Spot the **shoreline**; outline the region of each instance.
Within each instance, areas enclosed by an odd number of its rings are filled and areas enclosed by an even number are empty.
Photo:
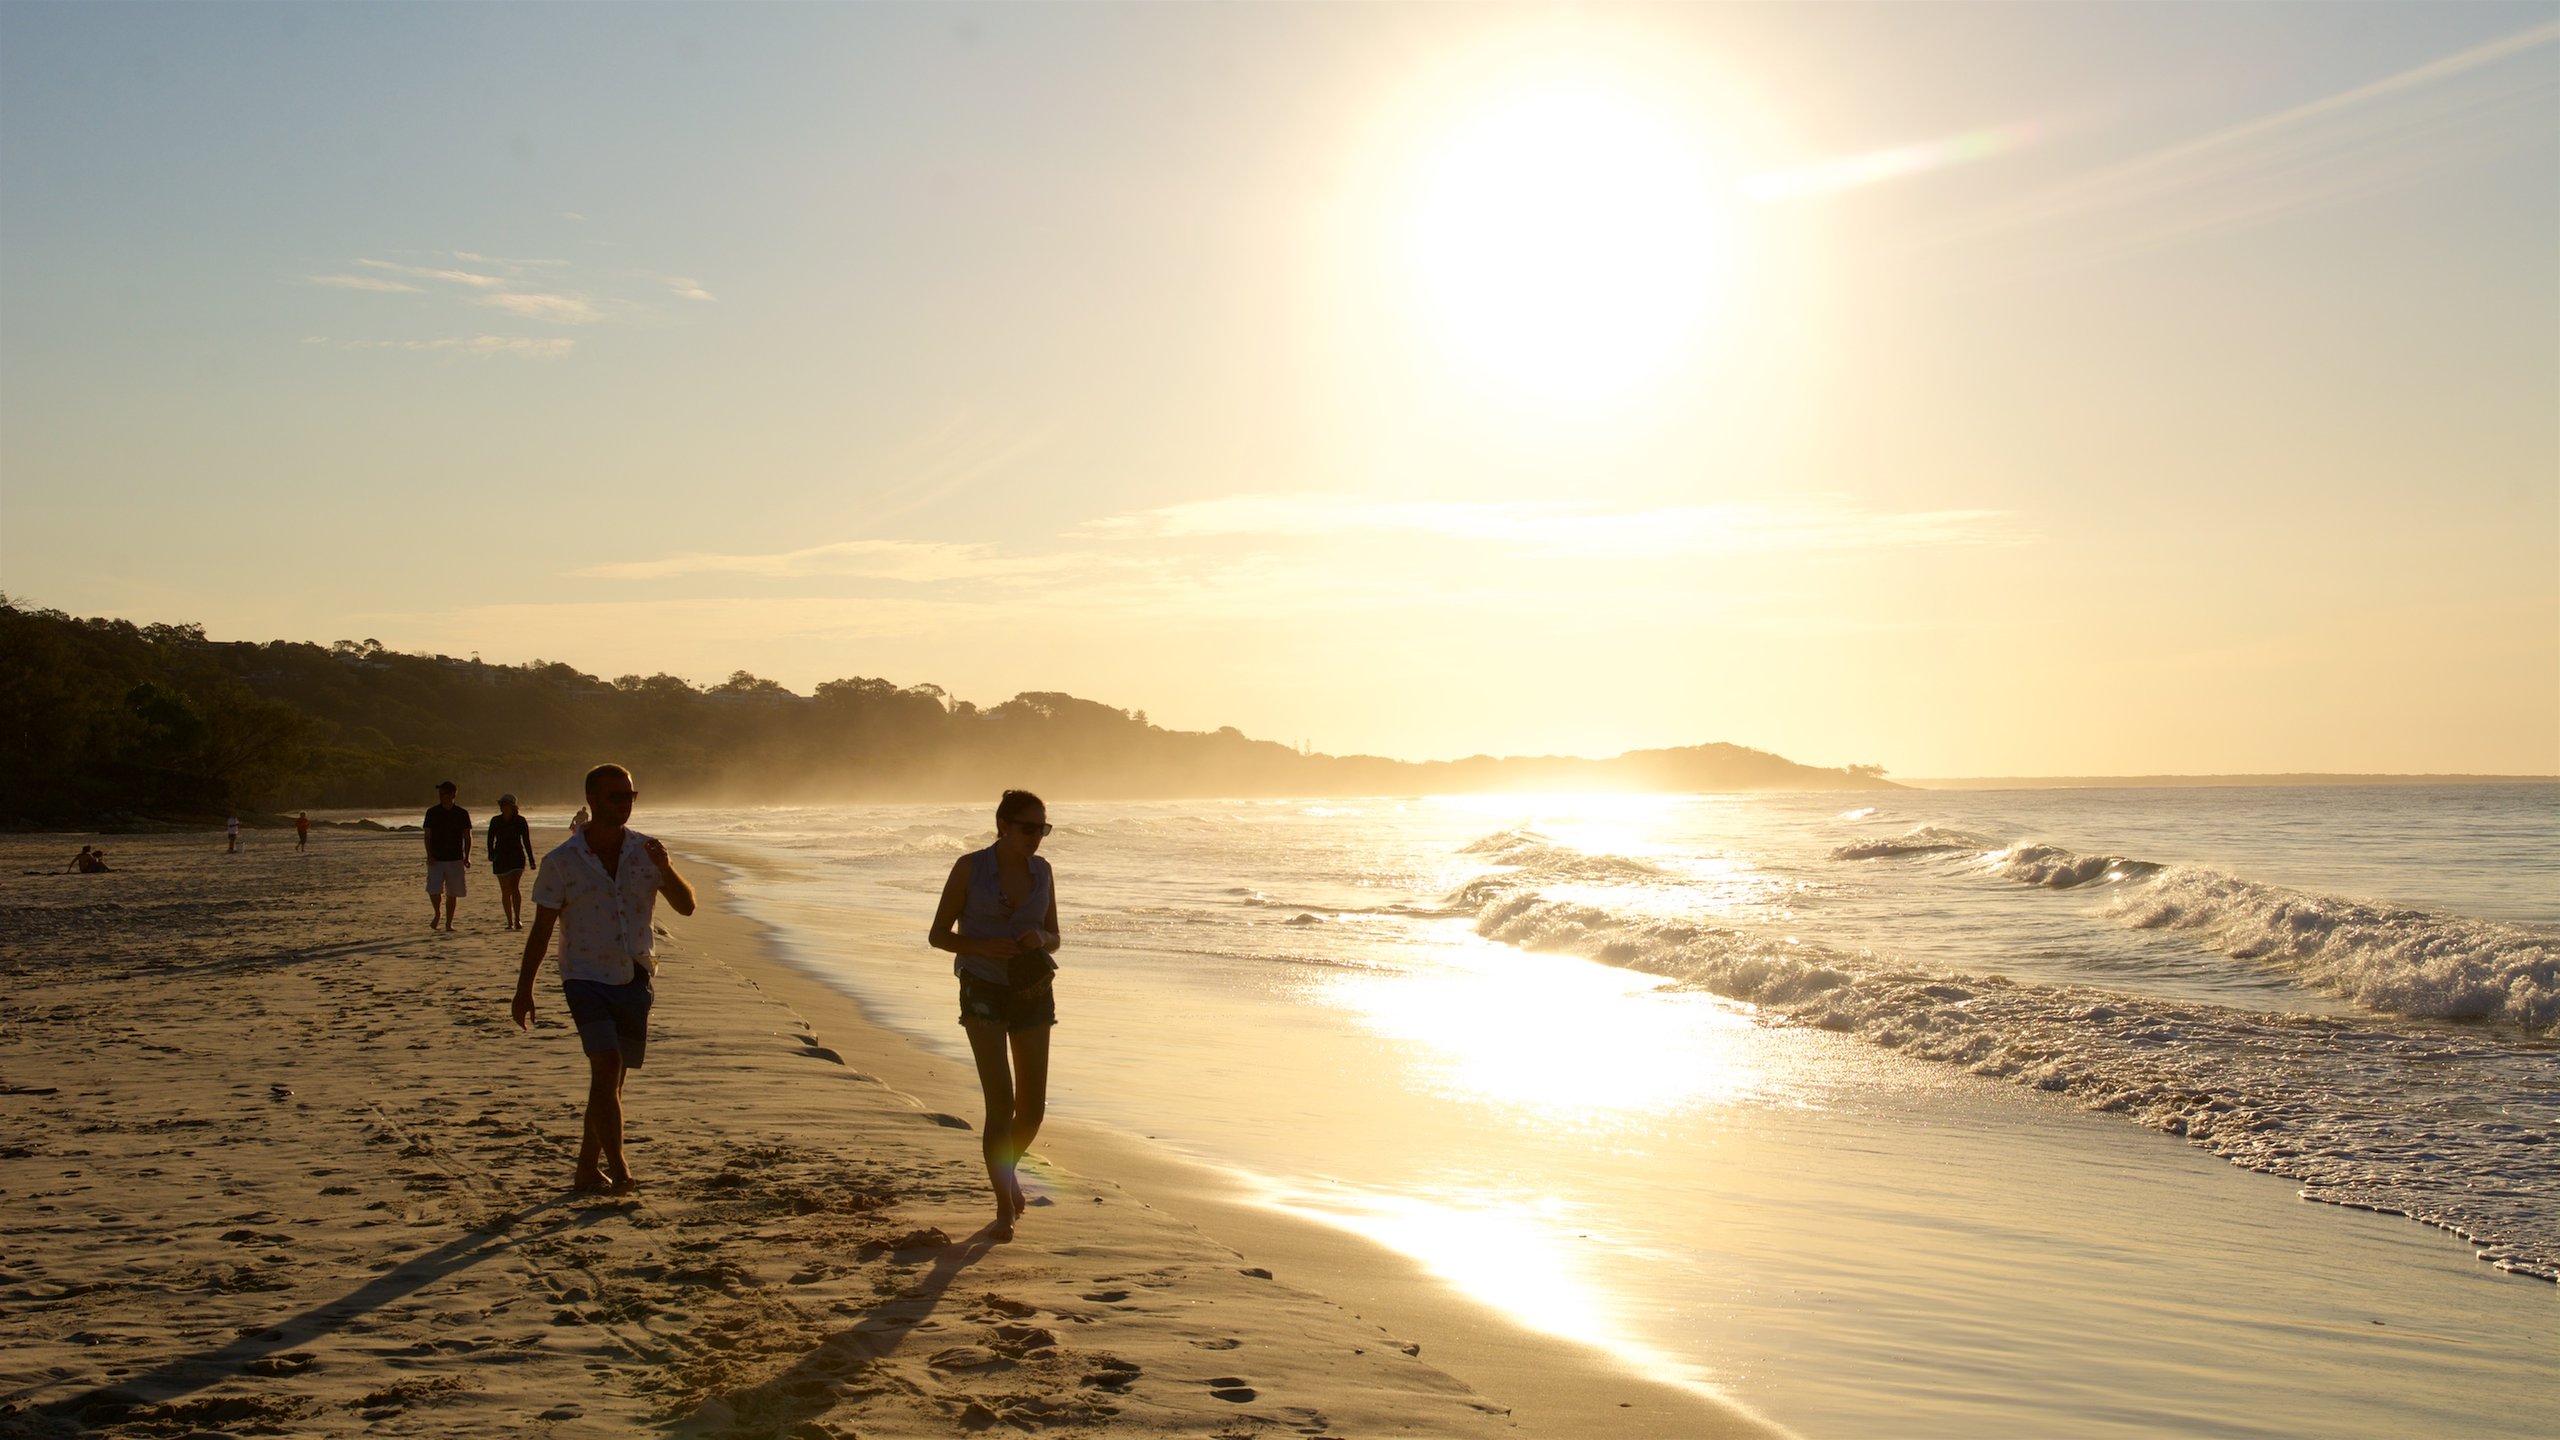
[[[964,1122],[926,1107],[976,1087],[862,1020],[852,1003],[798,975],[727,900],[705,858],[706,911],[693,922],[667,915],[651,1051],[629,1097],[636,1197],[568,1195],[585,1073],[554,988],[540,989],[536,1032],[517,1033],[504,1014],[521,938],[499,927],[492,886],[466,897],[460,936],[427,933],[407,839],[330,832],[301,855],[274,846],[228,856],[200,839],[129,841],[112,875],[16,874],[0,883],[0,975],[0,1284],[18,1339],[0,1365],[0,1435],[235,1433],[610,1436],[648,1430],[729,1440],[944,1434],[972,1427],[1190,1436],[1253,1428],[1303,1434],[1523,1434],[1501,1407],[1285,1273],[1280,1279],[1115,1183],[1060,1172],[1012,1245],[987,1244],[977,1150]],[[0,841],[7,871],[43,864],[58,845]]]
[[[1491,1401],[1532,1434],[1670,1440],[1785,1436],[1786,1430],[1736,1404],[1642,1375],[1574,1342],[1534,1332],[1494,1308],[1460,1295],[1410,1257],[1364,1237],[1250,1202],[1209,1169],[1114,1127],[1079,1120],[1053,1109],[1034,1153],[1066,1175],[1113,1186],[1289,1283],[1299,1283],[1363,1321],[1373,1323]],[[891,1088],[961,1115],[974,1115],[978,1099],[974,1074],[931,1053],[868,1012],[859,998],[791,958],[776,926],[731,907],[714,924],[742,926],[772,974],[760,978],[802,1015],[829,1015],[819,1034],[860,1036],[845,1054]],[[717,866],[753,869],[759,862],[741,846],[713,844],[690,847]],[[929,956],[920,919],[914,927],[920,964]],[[883,933],[893,933],[896,917],[878,915]]]

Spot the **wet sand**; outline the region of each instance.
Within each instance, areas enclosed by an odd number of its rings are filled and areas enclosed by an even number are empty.
[[[229,856],[216,836],[112,839],[115,875],[50,875],[84,838],[19,837],[0,851],[0,1292],[12,1338],[0,1368],[0,1435],[397,1434],[904,1436],[977,1429],[1174,1435],[1617,1434],[1659,1400],[1653,1433],[1749,1433],[1739,1418],[1563,1355],[1521,1365],[1505,1389],[1466,1383],[1304,1276],[1360,1276],[1371,1295],[1397,1294],[1402,1281],[1369,1247],[1296,1227],[1269,1255],[1238,1252],[1147,1200],[1143,1159],[1061,1123],[1045,1194],[1012,1244],[991,1244],[973,1132],[974,1077],[865,1021],[849,1000],[790,969],[720,898],[714,866],[690,866],[707,904],[692,921],[667,915],[651,1054],[628,1090],[637,1197],[568,1194],[585,1068],[547,976],[535,1033],[517,1033],[505,1015],[521,938],[500,928],[494,882],[475,869],[459,935],[430,934],[413,837],[319,831],[306,855],[263,833]],[[1417,1279],[1400,1314],[1467,1327]],[[1510,1346],[1524,1362],[1538,1347],[1492,1330],[1470,1368]]]

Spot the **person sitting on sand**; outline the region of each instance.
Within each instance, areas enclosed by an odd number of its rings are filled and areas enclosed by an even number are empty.
[[[512,793],[499,796],[502,814],[492,819],[486,831],[487,856],[494,876],[500,884],[506,928],[512,930],[522,929],[521,875],[533,862],[532,843],[528,821],[518,811],[516,798]]]
[[[534,884],[535,917],[526,942],[511,1013],[517,1026],[530,1029],[535,1013],[533,984],[556,923],[563,933],[559,966],[566,1002],[591,1068],[582,1144],[573,1180],[575,1191],[627,1193],[637,1185],[624,1154],[622,1091],[628,1072],[642,1066],[653,999],[655,902],[662,895],[680,916],[695,913],[695,891],[675,869],[660,841],[626,827],[637,793],[630,773],[618,764],[604,764],[587,773],[584,790],[598,817],[542,858]]]
[[[110,869],[103,851],[85,845],[71,863],[70,870],[81,874],[104,873]]]
[[[1060,937],[1051,866],[1036,850],[1051,830],[1042,800],[1028,791],[1008,790],[999,801],[995,844],[960,858],[950,872],[929,932],[929,944],[955,955],[962,1023],[970,1041],[986,1109],[981,1144],[997,1210],[993,1238],[1009,1241],[1026,1204],[1017,1169],[1044,1120],[1051,1028],[1057,1022],[1052,980]]]
[[[431,931],[438,929],[438,911],[440,899],[442,928],[450,935],[453,929],[456,904],[466,891],[471,821],[469,812],[455,803],[456,785],[450,780],[437,784],[438,803],[426,810],[422,826],[428,864],[426,889],[431,911]]]

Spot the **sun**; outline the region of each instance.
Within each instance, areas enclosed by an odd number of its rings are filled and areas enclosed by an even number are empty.
[[[1398,284],[1430,346],[1446,361],[1509,401],[1573,411],[1627,399],[1661,381],[1707,341],[1734,292],[1738,262],[1733,179],[1693,115],[1633,76],[1583,69],[1509,76],[1464,98],[1417,148],[1396,233]]]

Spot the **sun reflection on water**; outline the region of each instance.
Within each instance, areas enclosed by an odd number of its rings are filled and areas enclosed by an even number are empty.
[[[1527,1328],[1594,1348],[1647,1378],[1724,1399],[1708,1370],[1643,1343],[1603,1301],[1604,1290],[1584,1278],[1630,1259],[1587,1229],[1588,1222],[1553,1197],[1523,1197],[1510,1204],[1467,1203],[1445,1195],[1418,1195],[1329,1183],[1300,1184],[1266,1176],[1242,1175],[1253,1203],[1354,1234],[1404,1254],[1469,1298],[1492,1307]]]
[[[1774,1085],[1759,1059],[1755,1028],[1745,1009],[1704,995],[1666,993],[1667,980],[1557,956],[1533,956],[1477,938],[1459,921],[1443,931],[1451,942],[1413,969],[1330,973],[1317,982],[1314,999],[1339,1008],[1379,1035],[1409,1048],[1424,1081],[1443,1092],[1504,1107],[1514,1122],[1579,1129],[1655,1122],[1678,1110],[1764,1097]]]

